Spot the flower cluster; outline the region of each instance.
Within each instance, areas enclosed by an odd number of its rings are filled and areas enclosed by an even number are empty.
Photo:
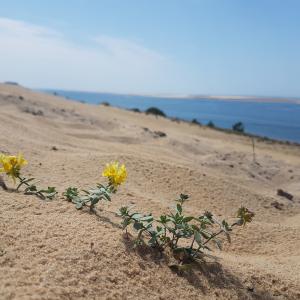
[[[102,174],[102,176],[106,177],[109,179],[109,183],[115,187],[122,184],[126,180],[127,176],[127,172],[126,168],[124,164],[121,165],[117,162],[112,162],[108,164],[107,164]]]
[[[0,173],[4,173],[13,179],[15,183],[16,179],[20,177],[20,171],[22,167],[28,164],[27,160],[25,160],[22,154],[17,155],[19,156],[14,156],[2,154],[0,154]]]
[[[127,172],[126,168],[124,164],[121,165],[117,162],[108,163],[102,173],[103,177],[108,177],[108,184],[105,186],[101,184],[97,184],[97,186],[88,190],[83,190],[83,195],[79,194],[78,188],[74,187],[70,187],[65,191],[63,195],[70,201],[75,204],[76,209],[80,209],[87,205],[89,206],[91,211],[93,211],[96,204],[101,200],[107,201],[111,201],[111,194],[116,193],[118,186],[122,184],[126,180],[127,176]]]
[[[13,179],[14,183],[16,183],[16,179],[18,179],[19,183],[16,190],[19,190],[21,186],[25,185],[24,193],[26,194],[35,195],[42,199],[53,199],[57,193],[55,187],[49,187],[46,189],[38,189],[36,185],[31,182],[36,178],[31,178],[27,179],[27,178],[21,176],[21,168],[29,163],[27,161],[21,153],[16,156],[10,155],[0,154],[0,173],[4,173]]]

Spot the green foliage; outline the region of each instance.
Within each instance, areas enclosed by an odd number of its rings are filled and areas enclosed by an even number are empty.
[[[79,195],[79,191],[78,190],[76,187],[68,187],[66,191],[63,193],[63,197],[64,196],[66,197],[68,201],[72,201],[72,199],[73,199]]]
[[[106,201],[111,201],[111,194],[116,193],[118,186],[125,182],[127,175],[127,171],[125,165],[116,161],[105,165],[107,166],[105,168],[103,171],[102,176],[107,177],[108,181],[107,185],[105,186],[101,184],[97,184],[96,187],[88,190],[83,190],[81,195],[76,187],[69,187],[63,194],[67,200],[75,204],[76,209],[82,209],[85,205],[89,206],[91,211],[93,211],[96,204],[101,200]]]
[[[238,122],[234,124],[233,123],[232,130],[238,132],[243,133],[245,129],[244,124],[242,122]]]
[[[166,117],[166,114],[161,110],[155,107],[151,107],[149,108],[145,111],[147,115],[148,114],[152,114],[158,116]]]
[[[134,112],[139,113],[141,112],[139,108],[131,108],[130,110]]]
[[[197,217],[184,214],[183,207],[185,203],[189,199],[188,195],[181,194],[179,199],[175,200],[176,204],[175,211],[168,214],[161,215],[157,220],[151,214],[145,215],[136,212],[131,212],[131,208],[125,206],[120,208],[118,215],[122,218],[122,226],[127,232],[127,228],[131,225],[137,232],[137,237],[135,241],[137,245],[145,243],[162,251],[168,247],[172,252],[174,257],[181,263],[185,264],[190,262],[195,259],[199,258],[203,255],[205,250],[211,250],[208,246],[209,243],[214,243],[220,250],[222,247],[222,243],[217,237],[222,234],[226,236],[230,243],[230,233],[233,227],[238,225],[241,226],[252,221],[254,214],[246,208],[242,207],[239,209],[237,214],[238,220],[230,225],[226,220],[218,221],[211,212],[207,212]],[[144,237],[147,237],[146,242]]]
[[[125,206],[120,208],[118,215],[123,218],[122,225],[123,229],[125,229],[127,234],[127,226],[132,225],[135,230],[138,231],[137,237],[135,241],[135,245],[139,245],[143,243],[143,235],[147,235],[149,237],[148,241],[148,245],[155,247],[161,247],[162,236],[165,232],[162,227],[158,226],[155,229],[153,226],[154,219],[151,214],[147,215],[140,214],[135,212],[131,213],[131,209]]]
[[[34,178],[30,178],[28,179],[24,177],[19,176],[18,178],[20,181],[19,186],[18,184],[17,189],[18,191],[23,184],[25,186],[24,193],[27,195],[34,195],[42,199],[43,200],[51,200],[56,196],[58,192],[57,192],[55,187],[49,187],[46,189],[39,189],[35,183],[34,185],[33,181],[36,179]]]
[[[69,187],[63,194],[66,198],[69,202],[70,201],[76,205],[74,206],[78,209],[82,209],[84,206],[89,205],[91,211],[92,211],[97,203],[102,200],[107,201],[111,201],[111,194],[116,192],[116,189],[111,185],[105,186],[101,184],[97,184],[96,188],[94,188],[87,190],[83,190],[83,195],[80,195],[78,189],[75,187]]]
[[[207,124],[208,127],[215,128],[215,124],[211,121],[210,120]]]
[[[190,122],[197,125],[201,125],[201,123],[195,118]]]
[[[245,207],[240,207],[237,213],[237,217],[240,219],[238,220],[239,224],[237,225],[244,225],[245,227],[246,223],[247,223],[251,222],[254,216],[254,213],[250,211],[246,208]]]

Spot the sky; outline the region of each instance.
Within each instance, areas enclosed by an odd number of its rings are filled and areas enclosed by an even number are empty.
[[[0,81],[15,81],[28,87],[123,93],[184,95],[191,94],[226,95],[243,95],[300,97],[300,1],[296,0],[128,0],[53,0],[49,1],[33,0],[0,0]]]

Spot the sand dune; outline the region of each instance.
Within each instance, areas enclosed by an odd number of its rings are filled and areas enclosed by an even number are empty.
[[[256,143],[256,163],[253,162],[251,141],[246,137],[233,135],[186,123],[177,123],[170,120],[103,106],[94,106],[70,101],[57,97],[34,92],[18,86],[0,85],[0,152],[9,153],[23,152],[30,163],[24,170],[24,174],[33,175],[41,180],[41,184],[57,186],[60,195],[52,202],[44,202],[34,197],[0,190],[0,299],[232,299],[300,299],[300,147],[260,141]],[[244,229],[240,228],[232,235],[233,244],[224,244],[224,251],[214,250],[215,259],[194,269],[191,274],[179,276],[169,268],[167,262],[147,250],[142,251],[134,250],[130,241],[125,241],[115,213],[122,204],[134,204],[137,210],[158,214],[172,209],[173,201],[181,191],[192,196],[186,211],[194,213],[210,210],[218,215],[231,218],[239,205],[245,205],[256,213],[254,222]],[[125,163],[128,170],[128,180],[114,197],[112,203],[100,205],[103,209],[97,216],[86,210],[78,211],[60,196],[68,185],[88,187],[101,180],[101,170],[105,163],[116,159]],[[277,196],[278,187],[294,195],[293,201]],[[163,131],[167,137],[158,137],[154,131]],[[276,201],[281,204],[280,209],[271,204]]]

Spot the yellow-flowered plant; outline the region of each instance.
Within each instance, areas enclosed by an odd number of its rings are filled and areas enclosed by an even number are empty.
[[[124,164],[121,165],[117,162],[112,162],[108,164],[107,164],[102,174],[102,176],[106,177],[109,179],[109,183],[115,187],[116,187],[121,184],[125,181],[127,177],[127,173],[126,168]]]
[[[20,171],[22,167],[28,164],[27,160],[25,160],[22,154],[18,154],[18,156],[15,156],[0,154],[0,163],[1,167],[0,169],[0,173],[6,173],[6,175],[12,178],[15,183],[16,179],[20,177]]]
[[[96,187],[88,190],[83,190],[84,195],[80,195],[78,188],[74,187],[69,187],[63,194],[68,200],[75,204],[76,209],[80,209],[84,206],[88,205],[91,211],[93,211],[96,204],[101,200],[107,201],[111,201],[111,194],[116,193],[118,186],[125,182],[127,176],[127,172],[126,168],[124,164],[119,164],[119,162],[112,162],[107,164],[105,168],[102,173],[102,176],[108,178],[108,182],[106,186],[97,183]]]
[[[211,248],[207,246],[214,243],[220,250],[222,247],[222,240],[218,238],[223,234],[227,237],[228,242],[231,242],[230,234],[235,226],[244,226],[252,221],[254,217],[254,213],[245,207],[238,208],[237,219],[231,224],[224,220],[218,220],[212,213],[207,211],[203,214],[194,216],[185,214],[183,205],[189,200],[189,195],[181,194],[177,201],[175,211],[170,213],[161,215],[157,219],[151,214],[144,215],[138,212],[132,212],[130,207],[125,206],[121,207],[118,214],[122,219],[122,226],[126,231],[127,238],[130,238],[127,229],[130,225],[137,231],[137,237],[134,242],[136,246],[143,244],[147,244],[151,247],[156,249],[162,252],[167,249],[172,250],[170,252],[179,264],[169,266],[175,270],[186,270],[194,260],[201,260]]]
[[[48,189],[38,189],[36,185],[31,182],[36,178],[31,178],[27,179],[27,178],[21,176],[21,168],[29,163],[27,161],[21,153],[16,156],[10,155],[0,154],[0,173],[5,173],[9,177],[11,177],[15,184],[17,179],[19,180],[19,184],[15,190],[19,190],[22,185],[26,186],[24,190],[25,194],[30,194],[35,195],[43,199],[53,199],[57,193],[55,187],[48,187]]]

